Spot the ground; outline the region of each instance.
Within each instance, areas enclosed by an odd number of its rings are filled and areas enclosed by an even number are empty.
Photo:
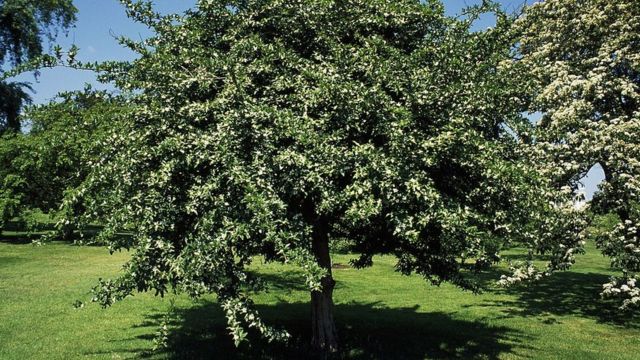
[[[506,359],[637,359],[640,352],[640,324],[617,313],[613,304],[602,302],[598,296],[600,286],[611,274],[607,261],[589,244],[587,255],[581,256],[572,271],[557,274],[533,286],[507,290],[492,288],[478,296],[447,285],[431,286],[418,276],[406,277],[393,272],[393,257],[376,257],[374,267],[364,270],[341,266],[333,271],[338,283],[335,293],[336,313],[342,348],[335,358],[358,359],[447,359],[451,358]],[[127,253],[108,254],[104,247],[55,243],[38,247],[10,238],[0,242],[0,359],[149,358],[184,358],[247,359],[308,358],[309,324],[310,310],[308,293],[304,289],[299,274],[289,267],[255,261],[255,270],[268,276],[271,289],[269,293],[256,296],[257,306],[267,321],[289,329],[296,337],[286,346],[265,344],[257,341],[236,350],[226,332],[224,319],[212,296],[194,302],[182,295],[161,298],[148,294],[136,295],[105,310],[89,302],[91,288],[99,278],[113,277],[127,258]],[[167,349],[153,351],[155,334],[164,320],[168,323]],[[350,256],[334,255],[334,263],[347,264]],[[499,271],[485,275],[488,284],[492,284]],[[81,309],[74,308],[73,304],[77,299],[87,304]],[[165,315],[172,302],[176,303],[170,317]]]

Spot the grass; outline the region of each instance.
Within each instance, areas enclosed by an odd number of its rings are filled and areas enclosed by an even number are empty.
[[[405,277],[393,272],[393,257],[377,257],[373,267],[365,270],[338,269],[334,271],[338,284],[335,294],[337,320],[342,344],[336,358],[355,359],[445,359],[453,358],[502,359],[637,359],[640,352],[640,327],[637,321],[625,321],[612,304],[603,302],[598,297],[599,287],[610,275],[607,260],[590,246],[588,252],[570,272],[559,273],[533,286],[509,290],[493,289],[476,296],[445,284],[439,287],[430,286],[417,276]],[[258,308],[269,323],[288,328],[295,336],[289,345],[276,345],[255,341],[235,349],[226,332],[224,319],[212,296],[194,302],[182,295],[161,299],[149,294],[139,294],[104,310],[90,303],[80,310],[72,306],[75,300],[87,301],[90,297],[89,290],[99,277],[113,277],[127,258],[126,252],[110,256],[103,247],[81,247],[59,242],[38,248],[16,240],[0,242],[0,359],[149,358],[153,359],[182,358],[246,359],[311,358],[307,345],[309,340],[309,295],[301,285],[300,274],[290,267],[256,262],[255,269],[269,280],[271,291],[255,297]],[[168,348],[153,352],[153,339],[163,319],[169,323]],[[333,262],[347,264],[349,255],[336,255]],[[167,318],[171,298],[176,305]],[[497,270],[486,278],[493,279],[499,275]]]

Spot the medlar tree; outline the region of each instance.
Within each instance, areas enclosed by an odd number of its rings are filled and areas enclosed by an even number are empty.
[[[129,65],[105,64],[95,67],[122,89],[136,95],[87,182],[69,195],[68,204],[81,199],[87,208],[86,219],[98,217],[107,225],[101,236],[114,249],[134,249],[120,279],[100,282],[94,298],[106,306],[136,291],[185,291],[195,297],[215,292],[228,318],[229,327],[237,344],[245,338],[247,329],[254,329],[270,340],[287,338],[287,333],[262,323],[247,293],[259,289],[259,281],[246,268],[256,257],[299,265],[311,293],[313,346],[330,351],[338,347],[333,311],[330,241],[335,238],[348,238],[359,257],[353,260],[354,267],[371,266],[374,254],[395,254],[398,272],[419,274],[434,284],[448,281],[464,289],[478,290],[472,274],[497,261],[503,243],[520,242],[552,255],[549,270],[568,267],[579,248],[581,219],[574,217],[572,204],[554,191],[520,149],[520,131],[531,131],[510,77],[503,76],[497,65],[511,54],[511,19],[498,11],[496,28],[479,32],[469,30],[479,14],[495,8],[487,2],[458,19],[445,17],[442,2],[367,0],[321,1],[305,0],[203,0],[183,16],[155,14],[150,3],[125,1],[130,17],[151,27],[157,35],[141,43],[122,39],[141,56]],[[133,238],[114,236],[122,230],[133,231]],[[518,272],[518,277],[539,276],[531,272]]]

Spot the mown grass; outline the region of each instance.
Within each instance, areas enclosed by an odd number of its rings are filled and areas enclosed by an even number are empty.
[[[504,359],[637,359],[640,355],[640,325],[615,311],[615,305],[601,301],[598,296],[600,286],[610,275],[607,261],[590,245],[588,252],[571,271],[557,274],[533,286],[506,290],[493,288],[479,295],[463,292],[449,285],[431,286],[418,276],[405,277],[393,272],[394,258],[377,256],[374,267],[365,270],[339,269],[334,270],[338,283],[334,298],[342,350],[334,358],[359,359],[447,359],[451,358]],[[103,247],[80,247],[60,242],[38,247],[16,241],[15,235],[11,241],[0,241],[0,359],[148,358],[157,359],[172,358],[243,359],[314,358],[309,349],[309,295],[301,285],[300,274],[290,267],[256,261],[255,270],[267,277],[271,290],[255,297],[258,308],[268,322],[287,328],[295,336],[288,345],[277,345],[256,341],[235,349],[227,333],[225,321],[212,296],[195,302],[182,295],[157,298],[150,294],[139,294],[104,310],[92,303],[79,310],[72,305],[75,300],[87,301],[90,297],[89,291],[99,277],[113,277],[127,258],[126,252],[109,255]],[[169,323],[168,348],[153,352],[153,339],[162,321]],[[335,255],[334,262],[346,264],[350,257],[346,255]],[[499,269],[485,276],[489,285],[499,273]],[[172,298],[175,303],[173,310],[166,316]]]

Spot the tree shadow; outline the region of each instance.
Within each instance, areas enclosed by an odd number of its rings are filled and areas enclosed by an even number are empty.
[[[17,233],[26,232],[27,226],[27,222],[22,220],[16,220],[14,219],[5,223],[3,227],[3,231],[12,232]],[[45,232],[55,230],[56,221],[37,221],[32,223],[29,227],[31,231],[37,233],[41,232]]]
[[[498,307],[503,314],[508,317],[536,316],[547,322],[558,322],[553,316],[566,316],[573,315],[595,319],[599,322],[613,325],[634,328],[640,328],[640,319],[620,310],[616,302],[602,299],[599,294],[602,288],[602,284],[609,281],[609,276],[601,273],[588,272],[584,273],[566,271],[556,273],[537,282],[505,289],[495,290],[499,293],[505,293],[515,297],[515,300],[487,300],[481,305],[476,304],[471,306],[483,306]]]
[[[315,353],[310,347],[310,305],[306,303],[280,303],[273,305],[258,305],[257,309],[266,322],[289,331],[294,337],[286,344],[269,343],[259,338],[254,334],[250,334],[250,341],[236,349],[226,327],[226,321],[217,303],[210,301],[199,301],[197,305],[189,308],[175,309],[169,317],[162,313],[151,313],[139,327],[146,329],[144,334],[137,339],[152,340],[156,331],[165,320],[170,330],[166,349],[151,352],[140,349],[130,350],[145,358],[200,359],[220,358],[229,359],[410,359],[432,358],[437,359],[497,359],[503,354],[513,352],[513,346],[523,347],[522,342],[527,340],[525,335],[518,331],[507,327],[489,326],[480,322],[457,320],[450,314],[438,312],[428,313],[417,312],[418,306],[407,308],[387,308],[378,303],[361,303],[339,304],[335,309],[340,340],[340,351],[331,355]]]
[[[35,233],[15,232],[4,231],[0,233],[0,243],[5,243],[19,245],[27,244],[31,243],[41,237],[44,234]]]
[[[305,279],[303,273],[299,271],[289,270],[282,270],[277,273],[261,273],[254,271],[249,271],[249,276],[254,276],[260,280],[265,288],[266,291],[273,291],[279,294],[290,294],[297,291],[307,291],[308,288],[305,284]]]
[[[36,227],[29,230],[18,223],[14,222],[8,222],[6,226],[0,231],[0,243],[4,243],[20,245],[32,243],[48,235],[55,234],[56,228],[54,223],[38,223]],[[95,241],[95,237],[103,228],[103,226],[92,224],[83,226],[82,230],[75,230],[69,238],[64,240],[54,236],[55,241],[74,245],[95,246],[104,246],[105,244]],[[120,239],[130,239],[133,235],[129,233],[119,233],[114,236]]]

